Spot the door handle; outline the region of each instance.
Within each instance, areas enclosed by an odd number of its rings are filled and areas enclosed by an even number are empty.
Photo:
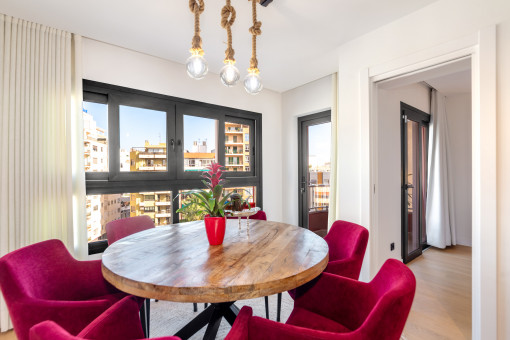
[[[410,184],[406,184],[404,185],[404,189],[407,189],[405,190],[412,188],[414,188],[414,185]]]
[[[170,140],[170,144],[171,146],[173,151],[175,151],[175,144],[174,139],[172,139]]]

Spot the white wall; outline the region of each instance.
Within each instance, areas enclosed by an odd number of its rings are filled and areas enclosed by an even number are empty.
[[[377,248],[378,252],[377,257],[380,266],[388,258],[402,259],[401,228],[401,157],[400,102],[403,102],[425,112],[430,113],[430,91],[426,86],[415,84],[389,90],[378,89],[378,140],[377,144],[378,152],[378,160],[377,169],[379,178],[378,195],[378,216],[379,238],[374,241],[378,243]],[[390,243],[395,243],[395,249],[391,252]]]
[[[282,150],[285,150],[282,155],[283,165],[283,175],[282,180],[285,197],[285,203],[283,207],[283,221],[292,224],[297,225],[299,220],[298,211],[298,200],[299,196],[298,183],[298,117],[324,111],[330,109],[332,104],[332,76],[328,76],[283,93],[282,96],[282,114],[283,118],[282,125]]]
[[[256,96],[252,96],[246,93],[242,85],[231,88],[227,88],[221,84],[218,74],[209,74],[201,81],[193,80],[187,76],[184,65],[93,40],[83,38],[83,78],[87,79],[151,92],[183,98],[219,105],[257,112],[262,114],[263,148],[263,200],[264,208],[270,220],[281,221],[282,217],[282,137],[281,94],[268,90],[264,90]]]
[[[472,188],[471,181],[472,173],[471,165],[472,159],[471,154],[472,150],[471,143],[471,94],[460,94],[446,97],[446,110],[448,125],[448,130],[450,139],[452,172],[453,184],[454,209],[455,213],[457,245],[472,246]]]
[[[369,175],[366,168],[367,149],[362,147],[366,144],[367,128],[364,118],[360,114],[367,103],[359,101],[362,96],[360,75],[366,73],[368,69],[413,55],[465,37],[474,35],[488,26],[497,24],[497,66],[497,118],[496,154],[497,160],[497,227],[498,237],[497,251],[498,255],[494,263],[497,268],[497,285],[498,289],[497,304],[498,313],[497,326],[498,339],[510,339],[510,264],[506,250],[510,240],[510,178],[510,136],[507,132],[510,127],[510,51],[510,0],[440,0],[420,10],[339,47],[338,82],[338,124],[340,153],[338,161],[339,171],[337,187],[340,193],[340,207],[339,218],[348,219],[360,223],[366,218],[368,208],[364,196],[370,194],[370,187],[366,185]]]

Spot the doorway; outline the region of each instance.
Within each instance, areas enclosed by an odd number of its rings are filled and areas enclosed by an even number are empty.
[[[299,194],[299,225],[324,237],[327,232],[327,226],[329,205],[330,171],[331,166],[330,162],[331,146],[331,110],[326,111],[298,118],[298,162]]]
[[[471,250],[472,240],[472,158],[472,123],[471,63],[469,59],[443,68],[440,74],[436,69],[434,73],[423,72],[407,79],[391,80],[378,84],[378,174],[382,180],[378,184],[379,203],[378,222],[385,232],[380,238],[390,245],[396,239],[394,252],[387,246],[381,252],[383,256],[401,258],[416,274],[418,283],[415,298],[404,334],[409,340],[427,332],[429,338],[443,337],[447,339],[470,338],[472,321]],[[441,194],[446,195],[445,187],[449,189],[448,194],[453,196],[452,205],[445,205],[449,211],[451,231],[453,243],[457,245],[442,249],[431,247],[423,253],[427,243],[440,247],[437,243],[439,221],[446,224],[437,213],[438,202],[443,202]],[[448,134],[441,137],[441,143],[448,144],[446,153],[441,154],[443,163],[448,159],[447,176],[441,174],[442,181],[438,181],[437,145],[433,142],[428,149],[429,129],[431,140],[438,121],[430,123],[430,118],[438,117],[439,110],[446,118],[442,126]],[[437,104],[431,105],[431,88],[436,89],[444,104],[443,110],[438,109]],[[429,176],[435,185],[440,184],[441,190],[433,189],[427,193]],[[424,317],[430,320],[430,327],[422,323]],[[456,299],[448,299],[452,291],[456,292]],[[434,172],[428,173],[428,162]],[[426,227],[425,214],[430,214]]]
[[[402,258],[404,263],[407,263],[421,255],[423,250],[427,247],[427,241],[425,219],[427,188],[428,132],[428,127],[430,120],[430,115],[416,108],[402,102],[400,103],[401,123],[401,155],[402,159],[401,166],[402,180],[401,193],[401,207],[402,221],[401,225],[402,243]]]

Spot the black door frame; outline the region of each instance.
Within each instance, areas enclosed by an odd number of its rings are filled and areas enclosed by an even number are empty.
[[[308,209],[307,205],[308,189],[307,176],[308,168],[308,127],[315,125],[331,122],[331,110],[327,110],[322,112],[300,117],[298,119],[298,193],[298,200],[299,226],[308,229]]]
[[[422,242],[423,229],[422,231],[422,213],[423,215],[421,200],[423,187],[421,182],[422,172],[422,128],[423,126],[427,127],[427,141],[428,139],[428,128],[430,121],[430,114],[420,110],[400,101],[401,142],[401,238],[402,258],[404,263],[408,263],[422,254],[422,250],[428,246]],[[407,130],[406,125],[409,120],[417,122],[419,126],[418,147],[420,153],[418,156],[418,170],[417,179],[419,188],[415,188],[416,196],[420,200],[418,204],[418,218],[419,224],[418,228],[420,247],[409,254],[408,245],[408,201],[407,168],[407,163],[406,161],[408,152],[407,143]]]

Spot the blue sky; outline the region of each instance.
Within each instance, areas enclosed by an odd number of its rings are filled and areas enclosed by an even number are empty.
[[[120,134],[120,147],[128,150],[132,147],[143,147],[147,139],[152,145],[166,141],[166,112],[126,106],[119,106]],[[194,141],[207,141],[208,153],[216,148],[216,120],[192,116],[184,115],[184,150],[191,150]],[[88,102],[83,102],[83,107],[88,113],[92,115],[98,127],[105,129],[106,136],[108,136],[108,116],[107,105]]]
[[[207,151],[210,152],[216,148],[216,124],[217,120],[193,116],[189,116],[185,115],[183,120],[184,122],[184,150],[189,150],[190,152],[194,141],[202,141],[207,140]]]
[[[309,132],[309,162],[313,165],[321,165],[325,163],[330,161],[331,142],[331,123],[325,123],[323,124],[313,125],[309,127],[308,134]]]

